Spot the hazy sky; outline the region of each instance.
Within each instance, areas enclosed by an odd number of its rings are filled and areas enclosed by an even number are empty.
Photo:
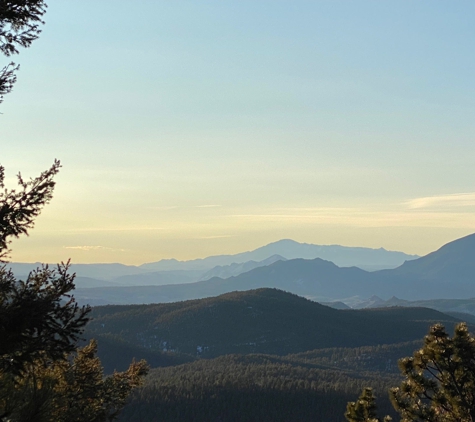
[[[59,157],[63,164],[54,198],[43,212],[29,238],[14,242],[14,261],[55,261],[143,263],[171,257],[185,259],[245,251],[285,237],[311,243],[379,247],[423,255],[458,237],[475,232],[475,1],[337,1],[270,1],[50,0],[43,33],[38,41],[14,59],[22,65],[17,85],[0,107],[0,162],[6,167],[10,188],[17,172],[34,177]]]

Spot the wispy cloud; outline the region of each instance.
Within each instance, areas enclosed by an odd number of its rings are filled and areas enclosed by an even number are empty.
[[[472,213],[426,209],[409,209],[405,205],[402,209],[400,205],[393,208],[374,210],[367,208],[321,208],[294,210],[294,212],[284,212],[277,210],[267,210],[270,212],[238,214],[228,215],[227,217],[234,220],[242,221],[242,224],[257,224],[261,226],[273,227],[277,224],[291,226],[331,225],[338,226],[369,227],[433,227],[456,228],[475,228],[475,217]]]
[[[161,231],[167,229],[160,227],[114,227],[110,228],[98,227],[85,227],[87,228],[82,228],[66,229],[61,231],[70,232],[125,232],[132,231],[130,232],[139,231]]]
[[[165,211],[179,209],[186,210],[184,209],[201,208],[217,208],[222,207],[222,205],[216,204],[205,204],[201,205],[187,205],[177,206],[179,205],[171,206],[151,206],[147,208],[149,209],[161,211]]]
[[[475,206],[475,193],[471,192],[472,193],[460,193],[444,195],[416,198],[405,203],[411,209],[435,208],[462,207],[471,207]]]
[[[150,206],[152,207],[148,207],[148,209],[158,210],[162,210],[164,211],[169,210],[173,210],[179,208],[178,206]]]
[[[235,235],[213,235],[209,236],[204,236],[198,237],[195,239],[216,239],[227,238],[238,237]]]
[[[214,208],[221,207],[221,205],[213,204],[208,204],[204,205],[198,205],[194,207],[196,208]]]
[[[91,251],[103,250],[124,252],[127,250],[123,249],[118,249],[107,247],[95,245],[83,245],[81,246],[64,246],[65,249],[79,250],[88,252]]]

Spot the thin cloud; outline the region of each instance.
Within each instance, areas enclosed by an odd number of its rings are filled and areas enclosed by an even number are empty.
[[[215,235],[211,236],[206,236],[198,237],[195,239],[216,239],[227,238],[238,237],[235,235]]]
[[[205,204],[201,205],[197,205],[177,206],[151,206],[147,208],[149,209],[163,211],[165,211],[179,209],[201,208],[217,208],[222,207],[222,205],[216,204]]]
[[[456,207],[471,207],[475,206],[475,193],[460,193],[445,195],[434,196],[417,198],[405,203],[411,209],[439,208]]]
[[[81,246],[64,246],[65,249],[79,250],[88,252],[91,251],[103,250],[124,252],[127,250],[123,249],[118,249],[107,247],[96,245],[83,245]]]
[[[165,228],[149,227],[132,227],[128,228],[84,228],[66,229],[61,231],[70,232],[113,232],[117,231],[121,232],[121,231],[125,232],[130,231],[159,231],[166,230]]]
[[[148,207],[148,209],[159,210],[173,210],[179,208],[178,206],[150,206],[152,207]]]
[[[196,208],[212,208],[221,207],[221,205],[213,204],[208,204],[204,205],[200,205],[194,206]]]
[[[302,226],[317,225],[328,225],[362,227],[433,227],[456,228],[475,228],[475,218],[472,213],[460,212],[448,212],[428,210],[402,210],[398,211],[384,210],[375,211],[358,208],[350,209],[346,208],[334,209],[310,213],[306,212],[298,213],[253,213],[228,215],[227,217],[249,223],[272,226],[276,224],[283,225],[298,225]]]

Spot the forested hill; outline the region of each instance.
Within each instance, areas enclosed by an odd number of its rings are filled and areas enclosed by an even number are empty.
[[[456,320],[440,312],[424,308],[393,308],[362,310],[336,310],[289,293],[274,289],[260,289],[246,292],[235,292],[212,298],[167,304],[146,305],[108,306],[94,308],[92,315],[93,320],[88,327],[89,335],[117,335],[126,342],[153,350],[165,350],[209,357],[232,353],[257,353],[287,354],[328,347],[351,347],[408,341],[422,338],[431,324],[439,321],[451,326]]]
[[[387,391],[400,383],[397,360],[410,355],[421,346],[421,341],[395,345],[354,348],[339,348],[316,350],[294,355],[281,356],[269,355],[228,355],[209,360],[201,359],[189,364],[152,370],[144,387],[136,392],[119,420],[126,422],[139,420],[179,422],[242,421],[270,422],[309,421],[344,421],[343,413],[347,402],[357,398],[363,387],[371,386],[375,389],[378,407],[382,414],[391,414],[396,421],[397,416],[392,412]]]
[[[364,386],[372,386],[381,400],[377,400],[381,412],[390,413],[390,406],[386,391],[399,383],[398,377],[391,374],[346,372],[335,369],[322,369],[312,362],[294,361],[281,361],[274,356],[265,355],[245,356],[228,355],[211,360],[200,360],[192,364],[153,370],[147,380],[146,385],[135,393],[119,419],[123,422],[133,422],[141,420],[152,422],[239,422],[243,421],[256,422],[309,422],[322,421],[343,422],[343,415],[347,402],[356,399]]]

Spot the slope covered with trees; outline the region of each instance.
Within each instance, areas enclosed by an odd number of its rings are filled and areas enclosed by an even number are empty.
[[[366,385],[370,385],[381,393],[398,383],[397,376],[339,371],[332,369],[323,369],[310,362],[280,360],[275,356],[255,355],[244,356],[228,355],[211,360],[200,360],[194,363],[181,366],[153,370],[147,380],[146,386],[135,393],[130,404],[122,415],[121,420],[126,421],[146,420],[151,421],[294,421],[336,421],[341,420],[345,404]],[[385,397],[379,404],[381,408],[389,411],[389,402]]]
[[[202,360],[175,367],[152,369],[144,387],[133,392],[131,402],[124,411],[120,420],[129,422],[138,420],[157,421],[282,421],[343,421],[346,403],[358,395],[363,387],[370,386],[376,391],[378,397],[377,404],[380,410],[394,415],[387,392],[389,388],[398,385],[401,380],[396,363],[398,359],[408,355],[421,345],[419,341],[404,344],[355,348],[336,348],[316,350],[294,355],[281,356],[269,355],[228,355],[209,360]]]
[[[422,308],[393,308],[362,310],[336,310],[298,296],[275,289],[260,289],[251,291],[230,293],[218,297],[191,301],[152,305],[106,306],[94,308],[92,314],[93,321],[88,325],[87,332],[91,336],[108,334],[118,336],[127,342],[154,350],[166,350],[189,354],[193,356],[212,357],[230,353],[260,353],[285,354],[330,347],[352,347],[409,341],[421,338],[432,323],[441,322],[453,325],[457,320],[434,310]]]

